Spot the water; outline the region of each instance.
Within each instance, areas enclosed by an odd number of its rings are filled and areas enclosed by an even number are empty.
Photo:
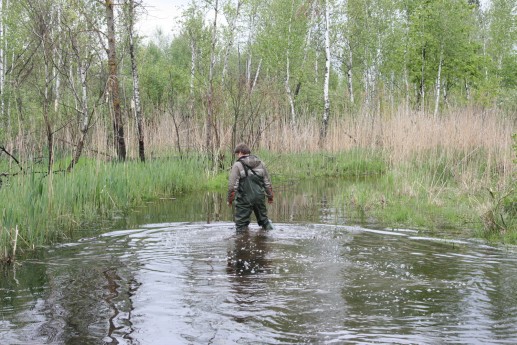
[[[285,190],[271,210],[276,229],[265,233],[255,225],[246,233],[236,235],[222,195],[210,194],[162,201],[118,220],[111,225],[116,228],[101,234],[86,230],[70,243],[45,248],[35,256],[0,271],[0,344],[336,344],[517,344],[517,253],[510,249],[488,246],[478,241],[441,239],[423,235],[411,230],[382,231],[365,226],[346,225],[353,219],[343,211],[332,208],[335,187],[316,185],[314,189],[293,187]]]

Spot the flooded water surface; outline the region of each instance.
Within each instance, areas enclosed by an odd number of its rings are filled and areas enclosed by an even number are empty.
[[[376,230],[364,225],[354,225],[344,211],[333,208],[334,193],[318,185],[316,189],[290,190],[277,200],[271,211],[276,229],[266,232],[253,225],[248,232],[236,234],[231,221],[231,214],[218,194],[164,201],[140,210],[118,222],[119,229],[78,238],[68,243],[46,248],[34,258],[22,260],[18,265],[2,268],[0,279],[0,344],[336,344],[516,344],[517,338],[517,254],[510,249],[492,247],[476,241],[432,238],[411,230]]]

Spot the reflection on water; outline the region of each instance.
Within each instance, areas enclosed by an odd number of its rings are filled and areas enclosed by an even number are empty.
[[[345,225],[349,216],[332,209],[333,189],[319,186],[316,191],[307,186],[303,190],[287,189],[271,212],[276,229],[262,232],[256,224],[244,233],[235,233],[229,208],[222,208],[222,195],[208,194],[192,200],[188,198],[159,202],[118,222],[127,230],[116,230],[43,250],[36,258],[27,259],[15,266],[2,267],[0,273],[0,344],[301,344],[365,344],[369,343],[396,344],[517,344],[517,293],[517,254],[506,248],[497,248],[470,241],[447,241],[419,236],[414,230],[384,231]],[[293,192],[292,199],[284,196]]]
[[[228,260],[228,267],[227,272],[241,276],[265,272],[266,270],[271,269],[269,260],[267,258],[267,235],[270,231],[261,230],[254,234],[249,231],[245,231],[241,233],[236,233],[232,247],[229,249],[227,258]]]

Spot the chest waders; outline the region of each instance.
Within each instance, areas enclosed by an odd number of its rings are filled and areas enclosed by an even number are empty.
[[[235,222],[237,230],[244,230],[249,224],[252,211],[256,217],[258,225],[264,228],[268,227],[269,223],[265,201],[265,197],[264,178],[256,173],[252,168],[240,161],[244,168],[245,176],[240,178],[236,197],[235,212]]]

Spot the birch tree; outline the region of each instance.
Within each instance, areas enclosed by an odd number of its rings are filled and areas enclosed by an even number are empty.
[[[71,45],[77,65],[77,73],[79,84],[79,92],[77,89],[73,78],[69,79],[69,84],[78,105],[77,112],[80,114],[79,119],[79,128],[80,134],[77,140],[72,160],[66,170],[70,172],[77,163],[78,163],[83,151],[90,123],[90,118],[88,102],[89,101],[88,84],[88,71],[90,66],[89,57],[85,58],[81,55],[85,54],[79,46],[77,36],[79,33],[72,31],[72,27],[69,27],[69,36]],[[87,55],[88,50],[87,47],[85,50]]]
[[[495,85],[495,89],[504,88],[511,88],[515,89],[517,86],[517,54],[515,50],[515,46],[517,41],[517,0],[492,0],[488,9],[488,37],[486,45],[487,65],[486,83],[490,85]],[[487,90],[494,95],[494,90]]]
[[[213,103],[214,92],[213,83],[216,54],[217,34],[217,18],[219,9],[218,4],[219,4],[218,0],[215,0],[214,9],[214,17],[212,29],[212,37],[210,51],[210,61],[208,79],[207,106],[206,129],[206,148],[212,164],[212,169],[217,168],[216,156],[214,150],[214,142],[213,133],[217,136],[217,132],[215,124],[214,104]]]
[[[42,114],[47,143],[47,173],[51,174],[54,161],[54,118],[51,105],[53,102],[53,50],[54,40],[51,29],[55,23],[52,22],[52,5],[49,0],[37,2],[26,2],[28,13],[31,19],[32,31],[39,46],[42,48],[38,50],[40,55],[39,66],[42,77],[43,85],[40,85],[37,81],[35,82],[41,97]]]
[[[324,103],[323,120],[320,135],[321,146],[327,135],[328,126],[328,122],[330,114],[329,82],[330,78],[331,59],[330,50],[330,28],[329,1],[325,0],[325,65],[325,75],[323,92],[324,98]]]
[[[297,119],[297,110],[293,87],[299,83],[296,77],[302,75],[300,70],[303,59],[303,48],[307,31],[307,9],[304,2],[297,0],[289,1],[273,1],[269,7],[260,9],[259,22],[255,43],[258,57],[262,59],[261,69],[261,73],[272,78],[277,83],[274,87],[279,87],[286,100],[286,117],[289,122],[295,122]]]
[[[188,100],[189,115],[192,119],[195,115],[196,85],[196,77],[197,67],[201,59],[201,50],[204,45],[207,30],[204,28],[202,15],[198,8],[193,3],[184,13],[183,35],[187,37],[188,39],[190,49],[189,90]]]
[[[228,62],[231,50],[233,46],[235,33],[237,22],[240,12],[241,6],[244,0],[237,0],[237,4],[234,10],[229,2],[225,8],[226,18],[227,23],[228,21],[227,37],[227,41],[224,56],[221,84],[224,85],[224,83],[228,68]]]
[[[0,0],[0,121],[4,121],[4,93],[5,75],[4,52],[4,36],[5,30],[3,17],[7,9],[4,6],[2,0]],[[7,121],[4,122],[7,124]]]
[[[139,155],[141,161],[145,163],[145,148],[144,141],[143,118],[141,107],[140,91],[138,70],[135,51],[134,28],[134,17],[136,16],[135,7],[135,0],[128,0],[128,23],[129,45],[129,49],[131,64],[131,68],[133,80],[133,92],[134,110],[137,128]]]
[[[114,4],[113,0],[105,0],[106,17],[107,27],[108,51],[108,66],[109,74],[108,87],[110,92],[110,96],[112,104],[114,137],[115,145],[118,159],[122,161],[126,160],[126,148],[124,134],[124,130],[122,118],[119,90],[119,85],[117,59],[116,48],[115,19],[114,16]]]

